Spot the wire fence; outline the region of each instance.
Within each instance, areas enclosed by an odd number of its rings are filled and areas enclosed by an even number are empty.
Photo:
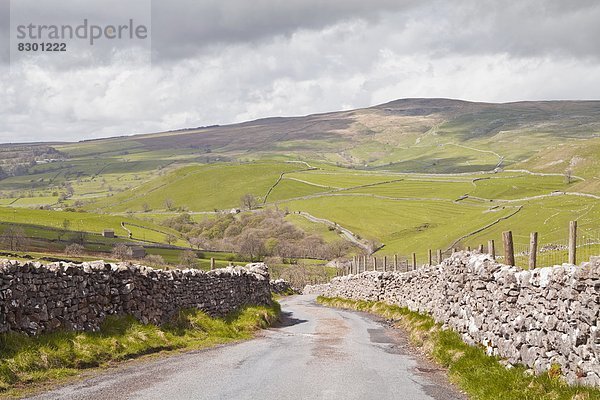
[[[474,248],[466,246],[443,250],[430,250],[426,253],[413,253],[409,256],[403,255],[380,256],[368,255],[356,256],[340,271],[339,275],[369,271],[391,271],[406,272],[430,264],[436,264],[447,258],[454,252],[460,250],[470,250],[484,253],[493,254],[497,261],[507,264],[511,264],[525,269],[566,264],[577,264],[584,261],[588,261],[595,256],[600,256],[600,228],[584,227],[579,229],[576,222],[571,222],[568,230],[565,230],[564,239],[556,240],[546,240],[542,237],[538,238],[537,233],[531,234],[529,243],[522,242],[525,237],[520,236],[518,242],[512,243],[512,232],[504,232],[502,241],[490,240],[485,244],[481,244]]]

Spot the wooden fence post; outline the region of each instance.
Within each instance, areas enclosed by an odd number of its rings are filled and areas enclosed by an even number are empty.
[[[495,261],[496,256],[495,251],[495,244],[494,240],[489,240],[488,243],[488,253]]]
[[[210,268],[211,270],[215,269],[215,260],[212,256],[210,259]]]
[[[512,231],[504,231],[503,234],[504,253],[505,257],[504,261],[506,265],[515,266],[514,249]]]
[[[482,244],[480,244],[478,250],[480,254],[481,252],[481,255],[484,251],[484,245]]]
[[[383,272],[387,272],[387,256],[384,256],[383,263]]]
[[[538,238],[538,233],[533,231],[530,235],[529,259],[529,268],[531,269],[535,269],[537,265],[537,260]]]
[[[432,251],[430,248],[428,251],[428,264],[431,266],[433,264]]]
[[[576,255],[577,233],[577,221],[570,221],[569,230],[568,260],[569,264],[576,265],[577,259]]]
[[[471,251],[471,247],[469,246],[467,246],[467,251],[470,252]]]
[[[394,272],[397,272],[398,270],[398,258],[397,254],[394,254]]]
[[[416,253],[412,253],[412,263],[413,269],[414,271],[417,267]]]
[[[437,263],[440,264],[441,264],[443,260],[442,259],[442,251],[443,250],[439,249],[437,251]]]
[[[374,256],[373,259],[373,271],[377,271],[377,257]]]

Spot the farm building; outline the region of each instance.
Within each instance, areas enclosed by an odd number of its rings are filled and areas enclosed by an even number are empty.
[[[145,257],[146,255],[146,251],[144,247],[143,246],[135,245],[128,245],[129,248],[131,252],[131,257],[136,259],[140,259]]]
[[[104,229],[103,232],[103,237],[108,238],[115,238],[115,233],[113,229]]]

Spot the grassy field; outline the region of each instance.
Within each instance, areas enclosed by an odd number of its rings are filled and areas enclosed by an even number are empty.
[[[203,211],[222,210],[240,206],[240,198],[247,193],[253,194],[257,197],[264,197],[282,173],[298,169],[298,165],[287,163],[280,163],[267,162],[263,163],[239,164],[223,164],[185,167],[164,177],[153,180],[132,191],[127,191],[86,206],[87,209],[99,209],[112,212],[141,211],[146,204],[150,210],[166,210],[165,200],[169,198],[172,202],[171,208],[181,208],[192,211]]]
[[[535,175],[523,172],[507,172],[479,174],[414,174],[350,170],[333,166],[273,161],[248,163],[221,163],[205,165],[193,165],[168,171],[136,187],[109,197],[93,199],[83,206],[84,210],[103,213],[36,210],[18,206],[20,199],[10,207],[0,207],[0,221],[23,225],[32,236],[56,236],[65,220],[69,221],[69,230],[99,234],[104,228],[112,228],[121,236],[128,234],[121,226],[122,221],[133,233],[134,239],[164,243],[166,235],[177,233],[160,225],[161,221],[184,210],[189,211],[195,221],[213,217],[210,213],[239,206],[240,197],[248,192],[264,199],[268,192],[264,206],[303,212],[336,223],[352,232],[359,238],[378,242],[384,245],[377,253],[383,255],[399,254],[405,257],[416,251],[419,260],[424,260],[428,249],[477,246],[492,239],[500,243],[501,231],[513,230],[518,253],[525,252],[530,230],[538,231],[542,245],[566,240],[565,231],[569,221],[578,219],[583,233],[599,228],[597,222],[600,211],[597,199],[557,193],[570,191],[582,182],[576,177],[568,184],[561,175]],[[312,222],[298,215],[290,215],[287,219],[309,233],[321,236],[328,242],[340,239],[340,235],[323,224]],[[172,262],[179,256],[166,253],[164,258]],[[226,265],[230,261],[219,257],[218,266]],[[208,260],[203,258],[198,267],[207,268]],[[44,233],[43,227],[52,228],[51,232]],[[181,239],[177,245],[187,245]],[[596,249],[586,248],[590,254]],[[26,201],[35,204],[34,198]]]
[[[195,221],[211,217],[210,213],[240,206],[240,197],[248,193],[258,197],[264,206],[308,212],[315,217],[335,222],[361,237],[383,243],[381,254],[417,252],[421,260],[428,248],[474,247],[490,239],[498,239],[502,230],[513,229],[518,246],[525,245],[530,231],[537,230],[545,244],[563,240],[567,221],[577,218],[585,233],[597,228],[597,198],[572,196],[546,197],[555,192],[579,192],[600,195],[600,164],[596,161],[600,150],[600,114],[597,102],[527,102],[504,104],[473,103],[442,99],[407,99],[359,110],[294,118],[275,118],[239,124],[54,145],[61,155],[51,161],[28,166],[28,174],[0,179],[0,222],[42,227],[60,228],[63,218],[71,220],[70,230],[98,233],[106,227],[126,235],[119,222],[131,220],[144,228],[127,225],[137,239],[164,243],[166,230],[159,226],[162,220],[187,210]],[[331,241],[339,236],[306,220],[290,218],[296,224]],[[91,213],[81,218],[79,213],[61,215],[62,210],[84,210]],[[30,210],[44,206],[60,213]],[[17,221],[12,213],[15,208],[23,211]],[[566,171],[573,177],[567,184]]]
[[[178,236],[177,232],[165,227],[157,225],[147,221],[126,217],[84,212],[49,211],[32,209],[0,207],[0,222],[16,225],[22,225],[28,227],[51,228],[47,235],[55,235],[57,231],[66,230],[100,235],[104,229],[113,229],[116,235],[122,238],[128,238],[128,233],[121,225],[122,221],[128,229],[132,231],[133,239],[163,243],[167,234]],[[68,225],[65,230],[65,220]]]

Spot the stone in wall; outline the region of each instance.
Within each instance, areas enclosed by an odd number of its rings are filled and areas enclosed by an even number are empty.
[[[600,259],[594,259],[580,266],[564,265],[532,270],[523,270],[497,263],[485,254],[461,252],[453,255],[440,265],[426,267],[405,273],[385,272],[368,272],[336,278],[328,284],[305,287],[304,292],[333,297],[387,302],[432,315],[435,320],[460,333],[467,343],[484,345],[488,354],[501,356],[514,364],[523,364],[538,372],[546,371],[552,364],[559,364],[567,382],[600,387]]]
[[[106,315],[131,315],[144,323],[164,324],[181,309],[198,308],[213,316],[223,316],[245,305],[271,305],[271,300],[268,269],[265,264],[250,264],[245,267],[230,267],[206,272],[198,270],[158,270],[130,263],[111,264],[100,261],[80,264],[58,263],[46,265],[36,262],[23,262],[0,260],[0,332],[20,332],[32,335],[61,329],[81,331],[97,331]]]

